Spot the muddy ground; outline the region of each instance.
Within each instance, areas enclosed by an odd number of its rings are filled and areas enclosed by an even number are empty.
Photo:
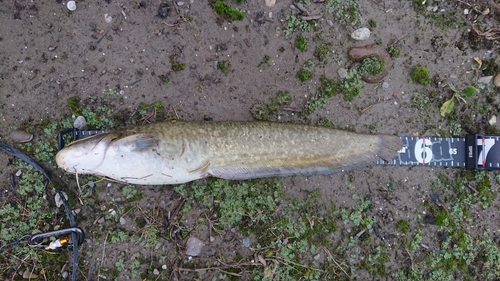
[[[499,113],[499,86],[478,83],[476,79],[499,74],[500,5],[493,0],[435,1],[300,1],[314,21],[299,20],[306,13],[291,7],[292,1],[278,1],[270,8],[264,1],[226,2],[244,12],[244,20],[229,21],[214,11],[214,1],[122,1],[114,0],[76,1],[77,9],[70,13],[61,0],[0,0],[0,140],[34,156],[70,196],[70,203],[77,214],[77,223],[86,233],[86,241],[80,248],[79,280],[240,280],[328,280],[497,280],[500,275],[500,223],[497,172],[472,172],[456,168],[374,166],[327,176],[296,177],[266,181],[232,182],[205,180],[183,187],[126,186],[89,177],[79,177],[80,189],[74,177],[59,170],[53,160],[56,150],[55,133],[72,124],[75,115],[85,115],[88,129],[110,130],[137,124],[176,119],[253,121],[257,119],[327,125],[363,133],[464,137],[468,133],[499,133],[498,124],[490,120]],[[2,196],[0,200],[2,224],[0,246],[26,234],[67,226],[63,211],[53,206],[53,188],[29,188],[41,183],[40,178],[26,179],[35,173],[2,152],[0,159]],[[325,100],[326,104],[305,113],[306,105],[322,98],[320,76],[337,79],[340,67],[351,71],[357,64],[346,57],[349,47],[378,44],[391,51],[393,67],[382,81],[372,84],[358,82],[347,88],[364,87],[350,102],[341,93]],[[40,281],[69,279],[71,252],[65,249],[53,255],[22,246],[6,249],[0,261],[3,280],[18,280],[37,276]],[[242,218],[223,219],[225,210],[219,204],[259,200],[268,193],[272,197],[267,207],[241,207]],[[211,196],[213,189],[225,185],[238,189],[253,187],[261,191],[234,197],[224,194]],[[452,83],[466,102],[456,97],[454,110],[442,118],[439,107],[454,94],[448,85]],[[426,86],[412,81],[411,73],[418,65],[430,69],[430,83]],[[17,128],[35,134],[30,144],[15,143],[8,134]],[[198,238],[206,244],[200,255],[185,254],[189,237]],[[351,32],[360,27],[371,28],[370,38],[359,42],[350,38]],[[305,66],[314,73],[311,79],[303,82],[296,75]],[[303,52],[294,43],[300,34],[309,42]],[[474,96],[465,98],[460,91],[467,86],[475,86]],[[288,92],[287,101],[276,101],[280,91]],[[327,49],[323,61],[316,52],[321,45]],[[261,221],[250,218],[250,214],[268,215]]]

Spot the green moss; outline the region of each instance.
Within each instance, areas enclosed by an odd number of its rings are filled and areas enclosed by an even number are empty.
[[[297,73],[297,77],[298,77],[300,81],[304,82],[312,78],[313,74],[314,73],[310,70],[306,68],[301,68]]]
[[[392,45],[387,49],[389,50],[387,50],[390,55],[392,58],[396,58],[399,57],[400,53],[400,49],[396,48],[396,47]]]
[[[270,56],[266,54],[262,60],[257,66],[258,67],[262,66],[264,64],[268,64],[268,63],[270,60]]]
[[[217,63],[217,68],[220,70],[227,76],[229,72],[230,68],[230,63],[226,61],[220,61],[218,62]]]
[[[368,22],[370,27],[373,28],[377,27],[377,23],[376,20],[372,19],[371,18]]]
[[[404,220],[400,220],[397,224],[396,226],[398,230],[399,230],[404,233],[408,233],[409,231],[410,230],[408,221]]]
[[[430,84],[430,73],[428,68],[421,66],[414,68],[411,75],[413,82],[418,83],[423,85],[427,85]]]
[[[69,97],[67,101],[67,105],[71,112],[76,116],[78,116],[82,114],[82,112],[80,106],[80,101],[78,97]]]
[[[266,114],[268,113],[266,105],[262,104],[256,104],[252,107],[251,112],[253,116],[256,120],[266,120],[268,119],[268,115]]]
[[[442,208],[438,208],[440,209],[435,210],[434,215],[434,224],[440,226],[447,226],[449,223],[449,215],[446,209]]]
[[[320,61],[324,61],[327,57],[330,51],[331,51],[329,46],[332,44],[325,43],[327,44],[322,44],[318,46],[314,54],[316,58]]]
[[[300,35],[298,35],[295,40],[295,44],[294,42],[295,47],[303,52],[305,51],[308,45],[308,41],[304,36]]]
[[[180,71],[185,69],[185,63],[177,62],[177,61],[172,63],[172,67],[171,67],[173,71]]]
[[[280,108],[286,105],[289,105],[292,101],[292,96],[288,92],[284,91],[279,91],[275,97],[269,98],[269,102],[267,104],[261,103],[257,104],[252,107],[251,111],[255,119],[260,120],[267,120],[269,115],[275,115],[279,114]]]
[[[218,1],[220,0],[216,1],[214,5],[214,9],[218,14],[223,16],[226,19],[230,21],[239,20],[243,20],[244,18],[244,13],[237,9],[232,7],[225,2],[223,1]]]

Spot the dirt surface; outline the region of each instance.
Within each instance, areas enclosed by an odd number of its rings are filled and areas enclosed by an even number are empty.
[[[282,185],[282,196],[273,197],[277,213],[301,201],[312,203],[290,219],[298,233],[302,213],[314,212],[306,220],[311,229],[332,209],[332,226],[326,244],[306,239],[307,249],[286,257],[280,247],[287,247],[287,233],[273,233],[273,223],[264,224],[270,231],[257,232],[248,217],[229,225],[219,222],[219,200],[205,206],[192,192],[198,186],[219,183],[210,179],[185,187],[186,194],[172,187],[130,187],[98,180],[91,177],[80,177],[80,190],[73,176],[62,172],[55,166],[55,132],[71,124],[75,114],[86,116],[89,129],[113,129],[169,119],[254,121],[258,118],[280,121],[311,124],[330,120],[334,127],[364,133],[462,137],[469,133],[499,133],[498,124],[489,121],[500,109],[499,86],[477,83],[477,78],[499,74],[500,6],[493,1],[347,1],[361,18],[359,23],[335,9],[336,2],[302,2],[311,16],[319,15],[318,20],[309,21],[310,30],[290,29],[291,14],[300,19],[300,10],[291,7],[293,1],[278,1],[270,8],[263,1],[227,2],[245,12],[243,20],[228,21],[213,11],[213,2],[199,1],[168,2],[168,16],[160,17],[161,1],[77,0],[77,10],[69,13],[65,2],[53,0],[0,1],[0,142],[11,144],[32,156],[59,181],[70,196],[73,209],[78,210],[77,223],[86,233],[85,243],[80,248],[79,280],[214,280],[231,278],[289,280],[307,279],[360,280],[498,280],[500,272],[500,222],[497,173],[473,173],[460,169],[376,166],[325,176],[297,177],[274,180],[272,184]],[[349,47],[378,44],[392,50],[392,68],[382,82],[374,84],[363,83],[359,95],[348,102],[341,93],[327,99],[325,106],[313,109],[311,114],[304,114],[305,105],[320,98],[320,76],[337,79],[340,67],[349,70],[359,64],[347,58]],[[72,263],[70,252],[62,251],[57,259],[17,254],[14,248],[1,260],[3,280],[21,279],[24,272],[32,272],[44,280],[61,279]],[[53,199],[50,187],[39,193],[17,194],[20,177],[11,175],[20,169],[11,156],[0,155],[2,195],[0,205],[3,209],[10,202],[16,203],[23,222],[38,215],[30,212],[28,197]],[[41,232],[65,224],[63,211],[47,202],[46,213],[33,226]],[[459,90],[472,85],[476,90],[472,97],[456,98],[454,111],[442,118],[439,107],[454,94],[448,84]],[[422,85],[412,81],[412,70],[419,65],[430,70],[430,84]],[[16,144],[8,136],[16,128],[35,134],[29,145]],[[188,237],[197,237],[206,244],[200,255],[186,255]],[[370,39],[357,41],[349,37],[359,27],[370,27]],[[313,72],[312,79],[301,82],[296,73],[305,66]],[[304,52],[296,47],[295,40],[300,34],[309,41]],[[6,222],[6,210],[0,216],[4,221],[2,231],[16,229],[16,224]],[[326,59],[320,61],[316,52],[321,45],[328,48]],[[288,92],[291,100],[275,102],[279,91]],[[13,237],[3,235],[0,245],[7,243]],[[436,218],[443,213],[449,216],[444,223]],[[409,222],[409,231],[405,232],[401,221]],[[309,195],[319,190],[320,196],[311,199]],[[250,181],[249,185],[262,186],[261,182]],[[356,223],[356,213],[363,221]]]

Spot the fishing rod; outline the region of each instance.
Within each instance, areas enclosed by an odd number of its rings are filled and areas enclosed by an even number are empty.
[[[399,136],[403,144],[402,149],[398,151],[397,157],[390,161],[386,161],[382,159],[377,160],[376,164],[381,165],[414,166],[459,167],[475,170],[500,170],[500,134],[469,134],[464,138],[434,137],[421,137]],[[81,130],[74,128],[70,128],[62,131],[58,134],[58,144],[59,150],[65,146],[64,135],[70,134],[73,141],[97,134],[107,132],[103,130]]]

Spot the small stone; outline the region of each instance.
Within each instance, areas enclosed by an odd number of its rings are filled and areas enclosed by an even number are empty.
[[[196,256],[200,255],[202,249],[205,244],[199,239],[195,237],[190,237],[187,242],[186,245],[186,254],[192,256]]]
[[[31,141],[33,138],[33,134],[27,132],[23,130],[13,130],[9,135],[10,138],[15,142],[23,143]]]
[[[103,217],[102,217],[97,221],[99,224],[103,224],[105,222],[105,218]]]
[[[243,246],[248,248],[249,246],[250,248],[251,242],[250,238],[246,237],[244,238],[243,238],[242,242]]]
[[[463,10],[464,15],[468,15],[469,13],[469,9],[464,9],[464,12]]]
[[[95,185],[96,184],[92,181],[88,181],[87,185],[91,188],[93,188]]]
[[[73,127],[81,130],[87,125],[85,118],[82,116],[78,116],[75,120],[73,124]]]
[[[62,273],[62,277],[63,279],[67,279],[69,275],[70,274],[66,271],[63,271]]]
[[[319,261],[320,257],[321,259],[321,254],[318,254],[314,256],[314,260],[317,261]]]
[[[493,80],[493,84],[497,87],[500,87],[500,73],[496,75]]]
[[[155,268],[153,271],[154,276],[155,275],[159,275],[160,274],[159,270]]]
[[[492,125],[496,124],[497,120],[496,116],[492,116],[489,120],[489,124]]]
[[[276,0],[265,0],[265,5],[268,7],[274,7],[276,3]]]
[[[177,3],[178,6],[183,6],[185,3],[181,1],[180,1],[178,2]]]
[[[342,79],[347,77],[348,73],[346,69],[344,68],[340,68],[337,72],[340,78],[342,78]]]
[[[119,221],[121,225],[125,225],[126,223],[126,219],[122,217],[120,217]]]
[[[483,76],[485,77],[480,77],[477,82],[481,84],[487,84],[491,83],[491,81],[493,78],[493,76]]]
[[[112,21],[112,16],[107,14],[104,14],[104,18],[107,23],[111,23]]]
[[[436,6],[431,10],[434,12],[436,12],[438,9],[438,7]]]
[[[68,10],[73,11],[77,10],[76,9],[76,2],[74,1],[68,1],[66,7],[67,5]]]
[[[15,174],[16,177],[20,177],[22,174],[22,170],[19,169]]]
[[[162,264],[162,269],[165,270],[167,269],[167,265],[165,263],[163,266]]]
[[[351,35],[352,38],[359,41],[368,39],[369,38],[371,33],[369,29],[365,27],[363,28],[361,28],[354,31]]]
[[[210,242],[214,242],[215,241],[215,237],[211,236],[210,237]]]
[[[385,89],[387,89],[389,87],[389,83],[385,81],[382,83],[382,87]]]

